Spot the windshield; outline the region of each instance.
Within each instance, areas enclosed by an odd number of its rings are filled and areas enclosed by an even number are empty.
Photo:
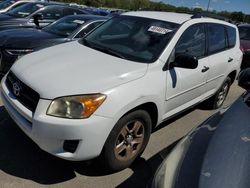
[[[240,39],[243,40],[250,40],[250,27],[239,27]]]
[[[111,19],[98,28],[88,35],[82,40],[82,44],[109,54],[133,61],[141,62],[146,63],[151,63],[155,61],[160,55],[173,36],[179,25],[174,23],[167,22],[153,19],[130,16],[118,16]]]
[[[25,4],[7,12],[6,14],[11,16],[21,18],[29,16],[31,14],[41,8],[45,6],[42,4],[30,3],[26,3],[28,4]]]
[[[8,0],[4,1],[0,1],[0,10],[4,9],[10,6],[16,2],[17,1],[11,0]]]
[[[68,37],[71,34],[83,24],[85,23],[85,22],[83,18],[69,17],[65,17],[51,24],[43,29],[45,31],[54,34],[59,35],[64,37]]]

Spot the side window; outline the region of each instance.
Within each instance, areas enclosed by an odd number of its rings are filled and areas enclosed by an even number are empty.
[[[90,24],[81,31],[74,37],[77,38],[82,38],[83,37],[92,30],[96,27],[102,23],[104,22],[102,21],[98,21],[100,22],[95,22]]]
[[[62,8],[58,7],[48,7],[38,13],[39,15],[40,13],[43,17],[43,19],[58,19],[62,17],[63,17],[62,10]]]
[[[178,55],[179,54],[186,54],[191,55],[198,58],[205,56],[206,46],[206,38],[204,24],[197,24],[188,28],[182,35],[177,44],[175,48],[175,53],[177,57]]]
[[[66,8],[63,10],[63,14],[66,15],[71,15],[84,14],[83,12],[76,9]]]
[[[22,2],[24,3],[19,3],[11,7],[9,10],[11,10],[15,8],[19,7],[27,3],[28,2]]]
[[[217,24],[208,24],[208,35],[209,49],[209,53],[211,54],[224,50],[226,47],[226,42],[225,29],[223,25]]]
[[[232,27],[228,26],[226,26],[227,33],[228,39],[228,46],[229,48],[233,48],[235,46],[236,42],[236,29]]]

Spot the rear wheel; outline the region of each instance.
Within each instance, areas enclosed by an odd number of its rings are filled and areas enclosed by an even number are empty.
[[[204,103],[207,107],[212,109],[216,109],[220,108],[223,104],[226,98],[230,88],[231,84],[231,80],[228,76],[225,81],[223,83],[219,90],[217,91],[215,95],[205,101]]]
[[[113,171],[121,170],[130,166],[133,162],[144,150],[149,140],[151,132],[151,119],[149,115],[146,111],[141,110],[137,110],[126,115],[119,120],[111,132],[107,140],[103,149],[102,156],[101,160],[106,168]]]

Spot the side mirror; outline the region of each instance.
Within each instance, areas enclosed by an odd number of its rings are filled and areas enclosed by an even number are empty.
[[[186,54],[180,54],[182,55],[177,55],[175,58],[174,62],[173,62],[170,64],[171,68],[176,67],[184,68],[189,69],[196,69],[198,66],[198,61],[196,57]]]
[[[33,17],[34,22],[37,27],[40,27],[39,20],[42,20],[43,19],[43,15],[38,13],[39,14],[35,14]]]
[[[246,90],[250,90],[250,68],[246,68],[248,69],[244,69],[239,75],[238,81],[239,79],[238,85],[244,89]]]

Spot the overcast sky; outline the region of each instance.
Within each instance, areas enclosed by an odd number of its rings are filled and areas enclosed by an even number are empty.
[[[230,11],[241,11],[247,14],[250,14],[250,0],[211,0],[210,5],[210,10],[223,11],[225,10]],[[160,1],[177,6],[197,7],[200,7],[204,9],[207,9],[208,1],[210,0],[153,0],[156,1]]]

